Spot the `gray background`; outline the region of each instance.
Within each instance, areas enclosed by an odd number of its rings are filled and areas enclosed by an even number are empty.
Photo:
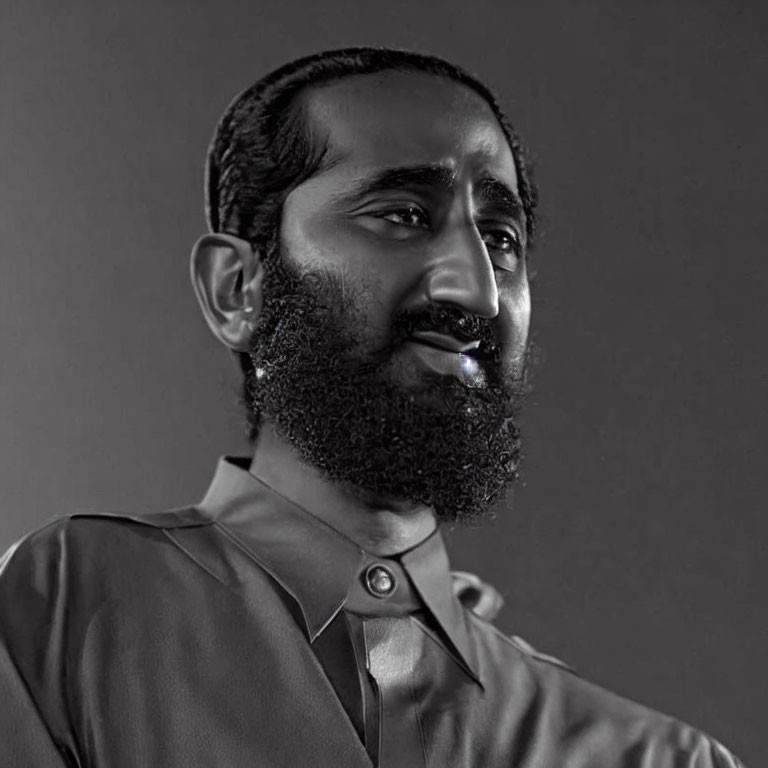
[[[765,138],[768,128],[765,2],[655,2],[285,2],[11,2],[5,1],[0,20],[0,226],[2,265],[0,288],[0,547],[53,516],[75,510],[149,510],[193,501],[202,494],[219,453],[243,453],[234,365],[208,332],[197,310],[187,276],[187,253],[202,228],[202,162],[211,129],[232,95],[278,63],[319,49],[354,44],[390,44],[429,50],[469,67],[494,85],[536,157],[546,225],[539,253],[534,322],[544,356],[528,415],[525,484],[492,526],[450,535],[455,566],[476,570],[501,588],[507,599],[500,626],[565,659],[588,678],[705,728],[756,766],[762,764],[768,637],[765,503],[768,358],[765,348],[768,283]]]

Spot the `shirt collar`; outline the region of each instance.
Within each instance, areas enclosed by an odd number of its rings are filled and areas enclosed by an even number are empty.
[[[295,599],[301,610],[310,643],[318,637],[343,607],[350,591],[370,564],[391,560],[370,554],[354,542],[249,473],[249,459],[221,457],[206,495],[198,507],[239,541],[253,558]],[[422,543],[393,559],[406,571],[417,593],[442,630],[460,664],[480,684],[479,665],[464,610],[453,591],[447,555],[441,534],[437,531]]]

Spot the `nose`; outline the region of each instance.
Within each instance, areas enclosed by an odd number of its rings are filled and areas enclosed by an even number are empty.
[[[425,277],[424,289],[430,302],[454,304],[467,312],[489,319],[497,316],[499,312],[499,297],[494,268],[481,237],[473,223],[463,223],[454,227],[433,243]]]

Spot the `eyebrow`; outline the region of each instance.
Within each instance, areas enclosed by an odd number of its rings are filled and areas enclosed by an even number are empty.
[[[429,187],[450,191],[455,181],[455,170],[449,166],[438,164],[384,168],[370,177],[356,181],[339,197],[345,200],[358,200],[375,193],[400,189],[418,187],[425,188]],[[485,175],[475,186],[475,192],[481,203],[492,206],[501,214],[522,222],[526,221],[523,203],[519,195],[506,183],[490,175]]]
[[[344,194],[344,198],[358,199],[374,193],[410,187],[434,187],[450,190],[455,178],[455,171],[448,166],[436,164],[385,168],[370,177],[356,181]]]
[[[505,183],[492,176],[485,176],[475,185],[475,190],[481,202],[493,206],[503,215],[524,223],[526,219],[524,205],[520,195]]]

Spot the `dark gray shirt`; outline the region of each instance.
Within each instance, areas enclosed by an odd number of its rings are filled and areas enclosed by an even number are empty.
[[[302,766],[364,767],[382,760],[383,768],[544,768],[735,768],[741,764],[724,747],[697,730],[587,682],[559,662],[502,633],[464,607],[455,595],[440,533],[398,558],[379,558],[369,554],[259,481],[235,461],[222,460],[208,494],[199,505],[143,517],[74,515],[54,522],[16,544],[3,558],[0,573],[0,733],[4,764],[16,768],[241,767]]]

